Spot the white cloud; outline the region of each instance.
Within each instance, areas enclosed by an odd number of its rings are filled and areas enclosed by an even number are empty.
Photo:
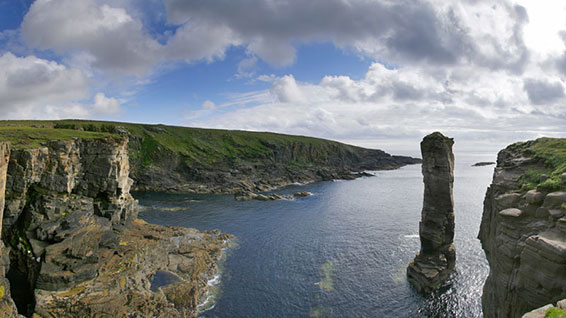
[[[0,107],[4,116],[8,116],[13,112],[32,116],[36,118],[35,111],[46,105],[56,105],[71,100],[79,100],[88,98],[88,86],[87,81],[82,72],[76,69],[70,69],[58,63],[38,58],[34,56],[18,57],[10,53],[6,53],[0,57]]]
[[[521,33],[526,20],[523,7],[506,2],[495,5],[489,1],[465,1],[451,2],[432,0],[410,1],[322,0],[300,1],[275,1],[251,0],[244,6],[232,0],[203,1],[164,0],[170,23],[183,24],[184,28],[191,29],[191,24],[214,23],[220,24],[252,52],[273,65],[289,65],[296,60],[296,46],[307,42],[331,42],[340,47],[350,47],[369,57],[384,59],[396,64],[424,64],[449,65],[469,63],[484,67],[509,69],[520,72],[527,57]]]
[[[436,0],[402,1],[331,0],[283,1],[252,0],[245,6],[231,0],[203,1],[164,0],[168,22],[178,28],[170,35],[151,35],[143,24],[142,14],[137,13],[130,1],[88,0],[36,0],[26,15],[22,27],[23,35],[30,46],[53,51],[71,58],[80,53],[97,69],[122,75],[144,75],[160,63],[180,60],[191,62],[202,60],[211,61],[224,58],[227,49],[233,46],[245,46],[250,54],[258,56],[272,65],[283,66],[292,64],[296,58],[296,47],[302,43],[317,42],[331,42],[340,47],[349,47],[368,57],[383,59],[395,64],[411,65],[418,64],[452,65],[466,63],[489,68],[502,68],[520,73],[528,56],[522,38],[522,30],[527,20],[522,7],[505,2],[495,5],[488,1],[445,2]]]
[[[271,87],[271,91],[276,97],[279,101],[283,103],[294,102],[302,102],[306,99],[296,82],[292,75],[286,75],[274,81]]]
[[[535,92],[529,93],[529,84],[524,84],[522,76],[502,70],[489,72],[469,66],[455,67],[439,71],[433,67],[389,69],[378,63],[373,63],[363,79],[355,80],[347,76],[326,76],[317,84],[299,83],[290,75],[283,76],[273,82],[270,92],[275,98],[257,105],[219,114],[200,122],[193,118],[194,123],[210,127],[242,129],[311,135],[368,145],[370,140],[418,140],[425,134],[434,130],[441,130],[469,145],[489,141],[500,146],[510,142],[547,135],[554,136],[566,133],[566,110],[560,103],[538,103],[533,100],[542,96],[549,98],[548,90],[552,91],[553,102],[564,99],[563,87],[558,81],[536,83]],[[543,72],[539,69],[530,71],[527,75],[542,76]]]
[[[90,118],[94,115],[116,115],[120,113],[121,109],[120,101],[114,98],[108,98],[103,93],[99,93],[94,96],[92,104],[81,102],[90,98],[88,81],[82,72],[77,69],[72,69],[58,63],[38,58],[34,56],[18,57],[10,53],[6,53],[0,57],[0,103],[1,117],[5,119],[53,119],[76,118]]]
[[[114,98],[109,98],[104,95],[104,93],[97,93],[94,98],[94,103],[92,104],[92,108],[96,113],[104,115],[115,115],[121,113],[121,102]]]
[[[94,0],[60,0],[56,1],[44,0],[38,0],[33,3],[25,17],[22,26],[23,37],[30,46],[45,50],[49,49],[61,54],[88,54],[92,60],[92,65],[106,72],[124,75],[141,75],[148,72],[158,58],[160,47],[159,43],[145,33],[141,22],[131,17],[125,9],[113,7],[106,4],[100,4]]]
[[[207,100],[202,104],[202,108],[208,110],[215,110],[216,108],[216,107],[215,103],[209,100]]]

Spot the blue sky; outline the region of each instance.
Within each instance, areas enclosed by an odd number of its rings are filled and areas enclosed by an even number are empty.
[[[317,136],[402,153],[414,152],[422,135],[437,129],[455,137],[462,149],[496,149],[514,141],[546,136],[564,136],[566,124],[566,49],[566,6],[560,1],[549,1],[539,4],[527,0],[503,1],[495,5],[489,1],[400,0],[393,3],[385,0],[318,0],[306,1],[241,0],[192,1],[170,0],[0,0],[0,106],[2,119],[84,118],[219,128],[257,130]]]

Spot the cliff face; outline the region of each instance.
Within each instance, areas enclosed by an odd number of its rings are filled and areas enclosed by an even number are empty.
[[[393,169],[408,164],[421,162],[417,159],[399,156],[392,156],[380,150],[365,149],[331,141],[307,137],[236,131],[206,130],[164,126],[143,126],[141,131],[129,126],[124,129],[130,137],[130,148],[132,171],[132,177],[136,181],[134,186],[136,190],[179,192],[224,193],[235,193],[241,191],[265,191],[298,182],[302,183],[325,180],[340,179],[352,179],[359,176],[356,172],[367,170]],[[174,147],[167,144],[169,140],[179,140],[181,147]]]
[[[556,139],[541,139],[535,141],[511,145],[499,153],[492,183],[486,194],[479,238],[489,263],[490,273],[485,284],[482,299],[484,317],[519,317],[526,312],[538,307],[555,302],[566,297],[566,216],[566,179],[564,162],[566,158],[563,154],[566,150],[564,140]]]
[[[5,318],[18,317],[17,313],[17,309],[11,297],[10,288],[10,284],[6,276],[9,269],[10,262],[9,259],[9,249],[5,247],[4,243],[0,240],[0,317]],[[0,226],[2,223],[2,217],[4,208],[5,196],[6,176],[10,152],[9,143],[4,142],[0,142]]]
[[[198,304],[206,292],[206,278],[216,271],[216,260],[221,256],[221,249],[227,237],[216,232],[202,233],[195,230],[148,225],[137,219],[138,205],[129,192],[133,182],[129,177],[128,139],[111,138],[50,141],[40,148],[12,150],[7,170],[4,214],[1,237],[11,246],[9,279],[19,283],[13,296],[20,312],[26,314],[34,313],[42,317],[89,317],[104,315],[123,317],[134,315],[168,317],[177,317],[196,314]],[[151,290],[153,277],[159,269],[176,276],[175,283]]]
[[[362,170],[377,170],[398,168],[407,164],[419,163],[420,160],[408,157],[390,155],[381,150],[361,148],[333,141],[309,137],[260,132],[236,131],[155,125],[86,121],[9,121],[0,123],[0,128],[14,130],[13,135],[21,134],[25,136],[32,134],[51,134],[66,137],[73,134],[105,134],[129,138],[130,175],[135,181],[133,188],[137,190],[174,192],[231,193],[242,191],[264,191],[297,182],[308,182],[337,179],[354,179]]]
[[[422,169],[425,185],[422,215],[419,232],[421,244],[420,252],[410,264],[407,269],[408,280],[418,291],[429,292],[436,288],[446,280],[454,270],[456,255],[453,243],[454,231],[454,204],[453,200],[454,162],[454,156],[452,150],[453,140],[437,132],[425,137],[421,143],[421,150],[423,158]]]
[[[320,144],[313,144],[297,142],[285,143],[273,143],[265,142],[263,152],[255,157],[228,157],[215,162],[193,161],[181,154],[166,150],[153,153],[151,165],[138,161],[131,161],[134,168],[132,176],[136,181],[135,190],[158,191],[216,193],[235,193],[239,191],[265,191],[298,182],[302,183],[338,179],[353,179],[360,176],[358,172],[365,170],[374,170],[393,169],[419,161],[408,157],[392,156],[382,151],[365,149],[336,143]]]

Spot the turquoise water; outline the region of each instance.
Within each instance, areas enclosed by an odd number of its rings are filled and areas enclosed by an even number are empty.
[[[348,181],[324,182],[281,189],[277,193],[287,194],[297,191],[309,191],[315,195],[299,199],[263,202],[258,201],[236,202],[231,195],[184,195],[135,193],[143,208],[140,217],[152,223],[192,227],[202,230],[217,229],[237,235],[238,247],[229,251],[221,278],[220,292],[213,308],[201,313],[204,317],[481,317],[481,290],[488,271],[487,264],[477,236],[481,219],[483,197],[492,175],[493,166],[470,167],[474,162],[494,160],[495,154],[457,156],[454,188],[455,196],[457,271],[447,286],[440,291],[427,297],[417,294],[405,280],[405,267],[419,249],[418,226],[422,204],[423,187],[420,165],[409,166],[396,170],[375,172],[377,176]]]

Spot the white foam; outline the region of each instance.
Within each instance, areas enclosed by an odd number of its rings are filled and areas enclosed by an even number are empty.
[[[419,238],[419,235],[417,234],[412,234],[408,235],[404,235],[405,238]]]
[[[211,279],[207,281],[207,285],[210,286],[214,286],[219,284],[220,282],[220,274],[215,275],[212,279]]]

